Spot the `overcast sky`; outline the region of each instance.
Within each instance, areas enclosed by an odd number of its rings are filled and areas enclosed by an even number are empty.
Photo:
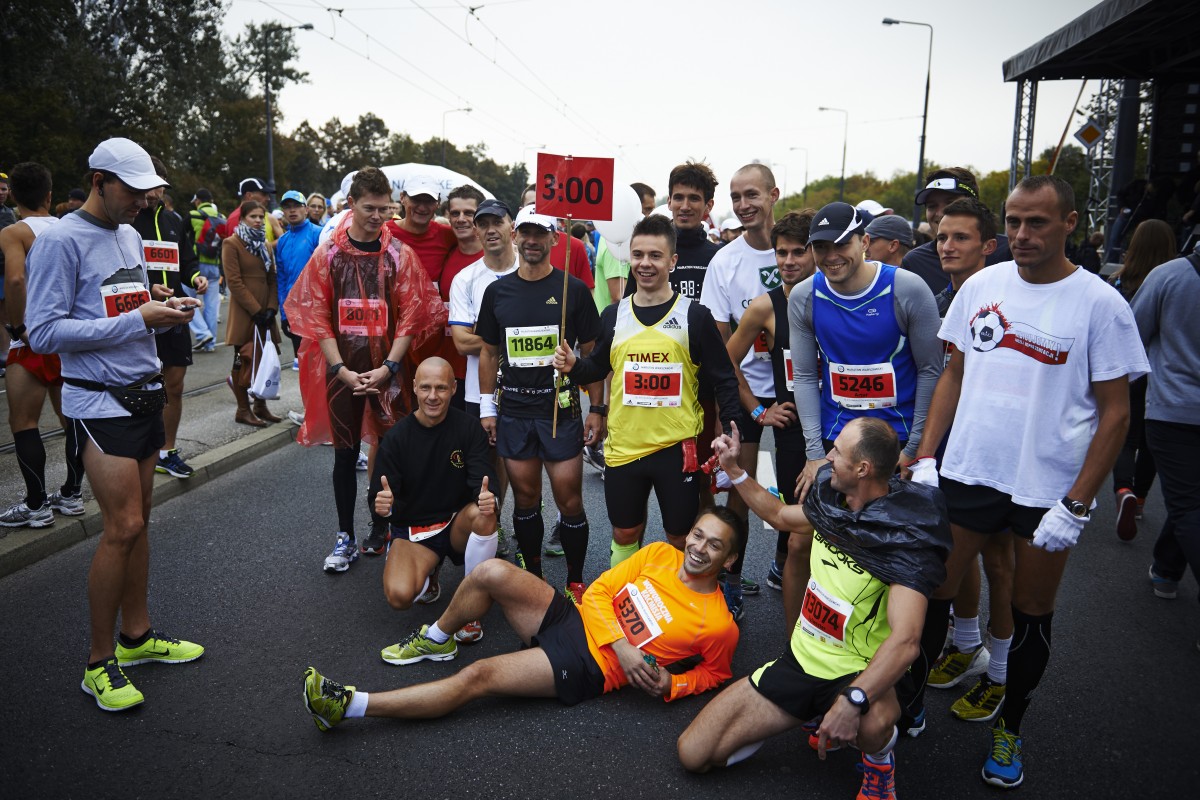
[[[847,174],[870,170],[883,177],[917,167],[929,29],[912,25],[884,26],[884,16],[934,25],[927,159],[989,171],[1009,168],[1016,86],[1003,81],[1001,63],[1096,5],[1090,0],[1007,0],[1004,4],[971,0],[858,0],[854,2],[735,0],[592,0],[234,0],[224,28],[232,39],[250,22],[313,23],[315,31],[295,31],[300,66],[309,72],[309,82],[287,88],[278,98],[285,133],[306,119],[316,127],[335,115],[349,123],[368,110],[419,141],[442,134],[458,145],[483,142],[497,162],[533,164],[536,151],[617,158],[617,180],[647,182],[663,196],[670,167],[688,158],[708,160],[720,180],[716,216],[727,210],[729,174],[748,161],[770,162],[786,192],[800,192],[807,171],[810,180],[841,173],[843,114],[817,111],[821,105],[849,111]],[[1034,152],[1057,143],[1080,88],[1080,80],[1040,84]],[[1083,122],[1078,116],[1070,125],[1072,134]],[[1099,86],[1091,81],[1084,102]]]

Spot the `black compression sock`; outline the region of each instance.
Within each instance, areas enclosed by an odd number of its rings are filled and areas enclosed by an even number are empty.
[[[14,433],[13,436],[19,469],[26,486],[25,502],[28,507],[35,510],[41,508],[46,501],[44,478],[46,457],[45,449],[38,428],[32,428]]]
[[[1007,686],[1003,714],[1006,727],[1014,733],[1019,733],[1022,720],[1034,691],[1040,682],[1048,664],[1051,650],[1051,635],[1053,612],[1045,615],[1030,615],[1020,611],[1014,605],[1012,609],[1014,624],[1014,634],[1008,656]]]
[[[739,537],[739,544],[738,557],[732,566],[728,571],[730,574],[738,576],[739,580],[742,572],[744,559],[746,551],[748,537],[744,534],[748,529],[748,518],[742,518],[742,529],[743,535]]]
[[[339,530],[348,534],[354,540],[354,514],[357,495],[357,483],[356,466],[359,450],[355,448],[335,448],[332,478],[335,501],[337,511]]]
[[[584,565],[588,545],[590,528],[585,514],[581,513],[575,516],[564,516],[559,523],[560,540],[563,547],[567,564],[567,583],[582,583]]]
[[[539,507],[524,509],[514,509],[513,516],[513,524],[514,534],[524,561],[525,570],[538,577],[542,577],[541,564],[541,554],[544,535],[544,524]]]
[[[915,717],[923,709],[926,683],[931,668],[942,653],[949,626],[949,613],[952,600],[929,598],[919,652],[911,667],[913,691],[912,697],[901,697],[901,703],[904,711]]]
[[[66,439],[65,448],[65,461],[67,469],[66,479],[60,488],[61,494],[65,497],[80,497],[82,483],[84,475],[84,469],[75,426],[73,420],[69,420],[64,430]]]

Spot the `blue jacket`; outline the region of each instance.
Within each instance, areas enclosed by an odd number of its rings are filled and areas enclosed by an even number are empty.
[[[289,226],[276,243],[275,250],[278,274],[277,279],[279,298],[279,306],[282,311],[288,294],[318,245],[321,228],[307,219],[295,226]]]

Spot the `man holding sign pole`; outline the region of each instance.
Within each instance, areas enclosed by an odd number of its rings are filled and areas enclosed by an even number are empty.
[[[603,440],[605,429],[600,383],[587,387],[591,405],[586,421],[581,418],[578,385],[572,381],[556,382],[551,361],[560,340],[589,353],[599,332],[599,318],[586,285],[569,275],[561,275],[552,268],[548,255],[557,239],[555,220],[526,206],[515,219],[519,265],[516,273],[496,280],[485,289],[475,332],[483,340],[479,356],[480,417],[484,427],[505,463],[514,495],[513,529],[527,570],[540,577],[544,526],[540,510],[542,468],[544,463],[561,517],[558,525],[567,563],[567,589],[577,602],[584,590],[583,571],[589,531],[582,501],[582,446]]]
[[[555,367],[578,382],[591,383],[614,372],[610,436],[606,450],[605,495],[613,533],[610,564],[614,567],[636,553],[645,534],[648,498],[652,487],[659,501],[667,542],[680,549],[699,508],[701,487],[705,481],[700,469],[696,437],[702,432],[703,416],[699,400],[701,374],[715,390],[723,412],[722,421],[726,431],[738,415],[737,381],[724,344],[707,308],[673,291],[667,279],[676,261],[674,228],[667,218],[651,214],[633,228],[630,246],[632,274],[638,285],[634,295],[608,307],[601,316],[600,337],[590,355],[578,360],[572,350],[560,343],[554,361]]]

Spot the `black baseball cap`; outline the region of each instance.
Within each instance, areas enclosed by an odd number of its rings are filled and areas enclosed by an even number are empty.
[[[81,189],[75,188],[69,191],[68,198],[71,199],[85,201],[87,200],[87,194]]]
[[[264,185],[258,178],[251,177],[242,180],[239,184],[238,191],[239,196],[244,196],[247,192],[252,191],[266,192]]]
[[[485,199],[478,207],[475,213],[475,218],[485,215],[493,215],[501,218],[506,217],[512,220],[512,214],[510,209],[503,201],[496,199]]]
[[[944,191],[956,194],[978,198],[978,191],[976,186],[960,178],[949,171],[939,170],[931,175],[928,184],[915,195],[915,205],[925,205],[929,196],[933,191]]]
[[[814,217],[810,226],[809,241],[830,241],[840,245],[854,234],[863,233],[867,222],[855,207],[845,202],[833,202],[820,209]]]

